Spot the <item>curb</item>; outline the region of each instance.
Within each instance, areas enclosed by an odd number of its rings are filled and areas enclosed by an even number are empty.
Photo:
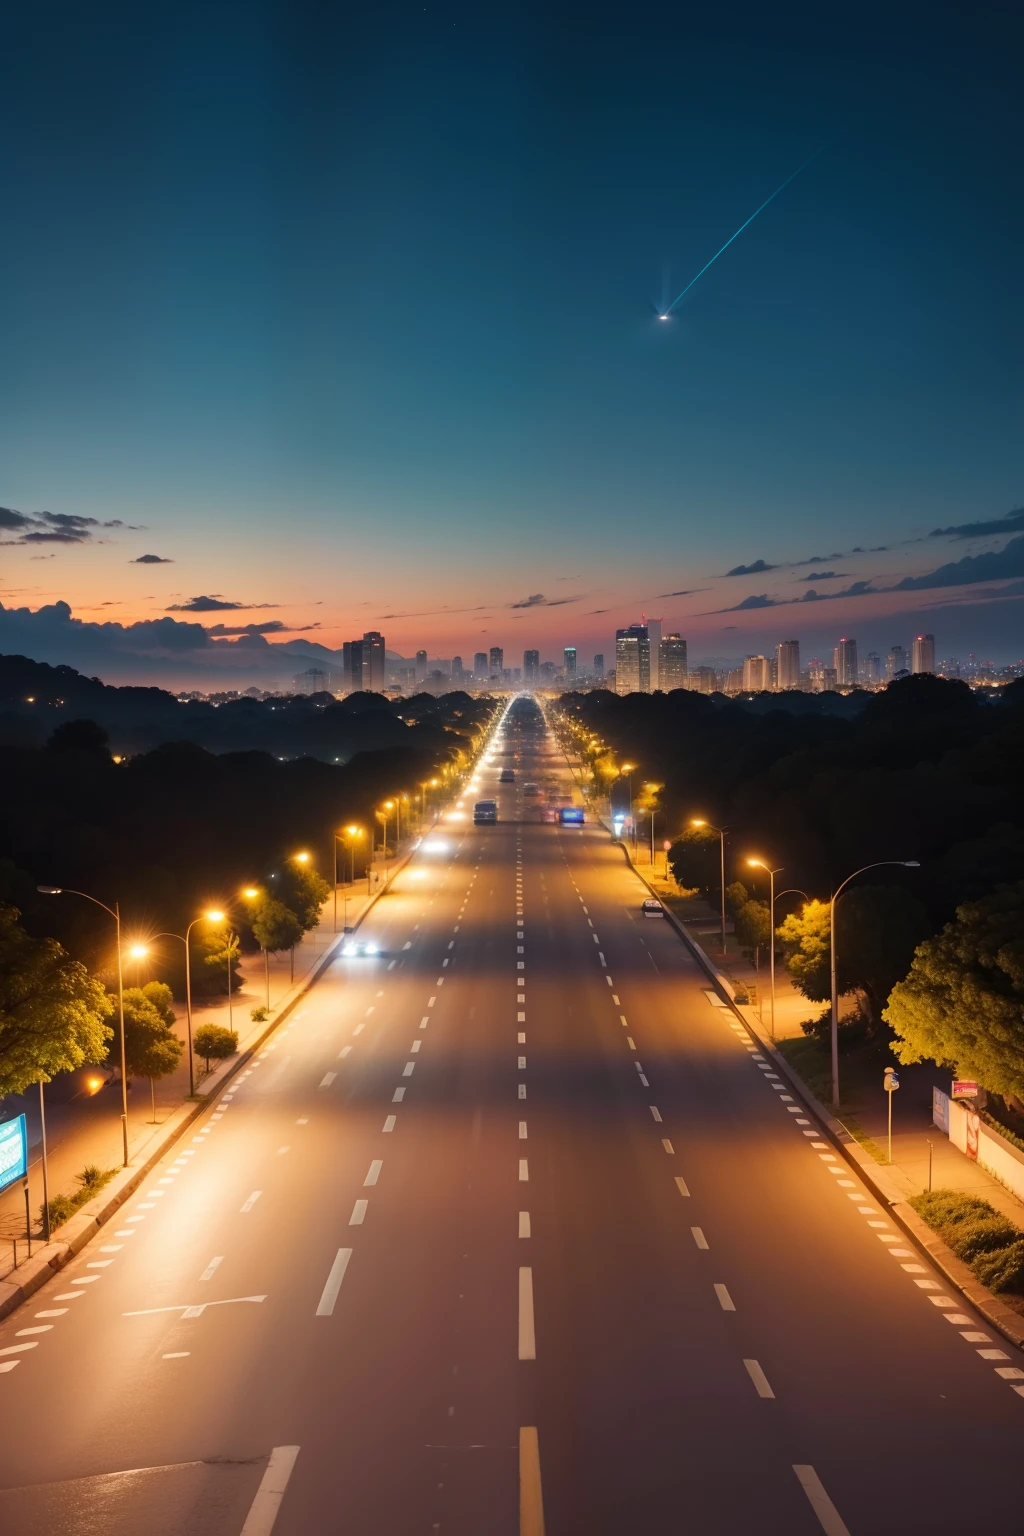
[[[735,1002],[730,985],[677,918],[663,903],[663,914],[696,959],[727,1006],[767,1053],[807,1108],[822,1125],[846,1161],[885,1205],[901,1230],[964,1297],[1010,1343],[1024,1350],[1024,1317],[982,1286],[971,1271],[907,1203],[902,1193],[845,1127],[817,1098],[755,1022]],[[654,897],[662,899],[629,858],[628,850],[620,843],[629,868]]]
[[[120,1209],[176,1142],[212,1104],[222,1085],[233,1077],[268,1040],[333,960],[338,947],[349,935],[340,932],[295,988],[294,993],[267,1026],[235,1059],[209,1075],[200,1098],[185,1103],[169,1117],[164,1134],[152,1144],[143,1164],[121,1170],[109,1187],[82,1208],[63,1225],[66,1235],[58,1242],[49,1242],[11,1274],[18,1274],[18,1284],[0,1280],[0,1321],[16,1310],[84,1248]],[[386,885],[375,893],[349,931],[356,931],[379,900],[388,893],[393,877],[407,864],[417,850],[413,847],[394,867]]]

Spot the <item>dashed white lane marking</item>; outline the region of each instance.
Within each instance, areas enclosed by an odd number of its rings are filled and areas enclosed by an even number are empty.
[[[345,1045],[339,1054],[339,1059],[345,1059],[352,1049],[352,1045]]]
[[[392,1102],[401,1103],[404,1099],[406,1090],[405,1087],[397,1087],[393,1094]]]
[[[527,1064],[525,1056],[520,1055],[517,1059],[517,1065],[519,1070],[525,1070]]]
[[[672,1142],[664,1137],[662,1143],[663,1148],[668,1155],[674,1155],[674,1148]]]
[[[424,1029],[428,1026],[429,1022],[429,1015],[422,1017],[420,1023],[419,1028]]]
[[[241,1532],[241,1536],[270,1536],[298,1455],[300,1446],[280,1446],[273,1449],[265,1472]]]
[[[383,1127],[383,1133],[389,1133],[393,1132],[398,1118],[392,1114],[386,1117]]]
[[[368,1199],[356,1199],[350,1218],[349,1225],[359,1225],[363,1224],[368,1206]]]
[[[247,1213],[253,1208],[258,1200],[261,1196],[262,1192],[260,1189],[252,1192],[245,1201],[240,1209],[240,1213]]]
[[[519,1360],[536,1360],[536,1349],[532,1268],[528,1266],[519,1266],[519,1305],[518,1356]]]
[[[527,1096],[526,1085],[524,1084],[518,1084],[518,1098],[521,1100],[525,1100]]]
[[[656,1106],[649,1106],[650,1111],[654,1120],[660,1124],[662,1121],[662,1116],[659,1110]]]
[[[223,1256],[215,1256],[210,1262],[199,1277],[201,1282],[210,1280],[223,1260]]]
[[[636,1046],[631,1036],[626,1036],[627,1042],[629,1048],[634,1051],[636,1050]]]
[[[528,1167],[528,1160],[522,1157],[519,1161],[519,1173],[518,1177],[520,1182],[526,1182],[529,1180]]]
[[[526,1044],[526,1029],[521,1029],[516,1036],[516,1039],[521,1046]],[[524,1018],[523,1022],[525,1025],[526,1021]]]
[[[848,1529],[825,1490],[812,1465],[804,1464],[793,1464],[793,1469],[826,1536],[851,1536]]]
[[[723,1311],[732,1312],[736,1311],[735,1305],[725,1285],[721,1283],[714,1283],[713,1287],[717,1298]]]
[[[412,1061],[408,1061],[403,1069],[403,1076],[408,1077],[412,1075],[416,1064]]]
[[[744,1359],[743,1363],[759,1397],[766,1399],[774,1399],[775,1395],[759,1362],[753,1359]]]
[[[518,1235],[520,1239],[529,1239],[531,1236],[531,1227],[530,1212],[521,1210],[518,1214]]]
[[[369,1189],[371,1185],[375,1184],[380,1177],[380,1172],[384,1165],[383,1158],[375,1157],[371,1163],[365,1179],[363,1181],[363,1189]]]
[[[187,1351],[178,1351],[176,1352],[170,1352],[162,1354],[161,1358],[170,1360],[171,1359],[189,1358],[191,1352]]]
[[[37,1318],[59,1317],[65,1315],[69,1309],[65,1308],[53,1308],[40,1311],[33,1315]],[[1010,1358],[1002,1354],[1001,1358]]]
[[[614,984],[611,977],[606,975],[606,982],[611,988]]]
[[[705,1236],[702,1230],[699,1226],[691,1226],[691,1233],[694,1239],[696,1247],[700,1250],[705,1251],[709,1251],[709,1245]]]
[[[331,1072],[326,1073],[318,1086],[322,1089],[330,1086],[335,1079],[337,1073]]]
[[[519,1122],[519,1139],[527,1139],[527,1123],[524,1119]]]
[[[684,1179],[680,1176],[675,1176],[675,1182],[681,1196],[689,1198],[690,1192]]]
[[[433,1008],[436,1004],[436,995],[432,996],[428,999],[428,1008]]]
[[[417,1039],[414,1039],[410,1046],[410,1050],[413,1054],[419,1052],[421,1048],[422,1042]]]

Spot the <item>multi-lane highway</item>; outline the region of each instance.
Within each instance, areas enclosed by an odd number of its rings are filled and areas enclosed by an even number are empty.
[[[522,725],[507,717],[486,763],[456,816],[441,822],[363,928],[381,954],[339,959],[103,1234],[0,1329],[0,1527],[6,1535],[203,1536],[434,1536],[612,1536],[663,1531],[708,1536],[901,1536],[1019,1525],[1024,1361],[948,1289],[877,1205],[729,1011],[710,1002],[706,981],[668,924],[641,916],[642,887],[599,826],[572,831],[542,822],[522,796],[523,780],[565,772],[550,733],[531,728],[526,705]],[[499,825],[473,827],[472,800],[497,797]],[[503,766],[515,766],[516,784],[497,784]]]

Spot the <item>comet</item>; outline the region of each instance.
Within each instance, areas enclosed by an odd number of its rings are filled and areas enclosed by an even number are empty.
[[[771,202],[817,158],[828,145],[821,146],[778,186],[735,232],[690,281],[667,308],[664,312],[659,315],[659,319],[667,320],[681,300],[714,263]]]

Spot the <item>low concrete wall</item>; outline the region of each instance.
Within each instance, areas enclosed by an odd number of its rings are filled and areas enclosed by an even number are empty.
[[[1008,1189],[1020,1200],[1024,1201],[1024,1153],[990,1126],[981,1121],[971,1106],[963,1102],[953,1100],[940,1089],[933,1088],[933,1123],[947,1134],[952,1143]]]

